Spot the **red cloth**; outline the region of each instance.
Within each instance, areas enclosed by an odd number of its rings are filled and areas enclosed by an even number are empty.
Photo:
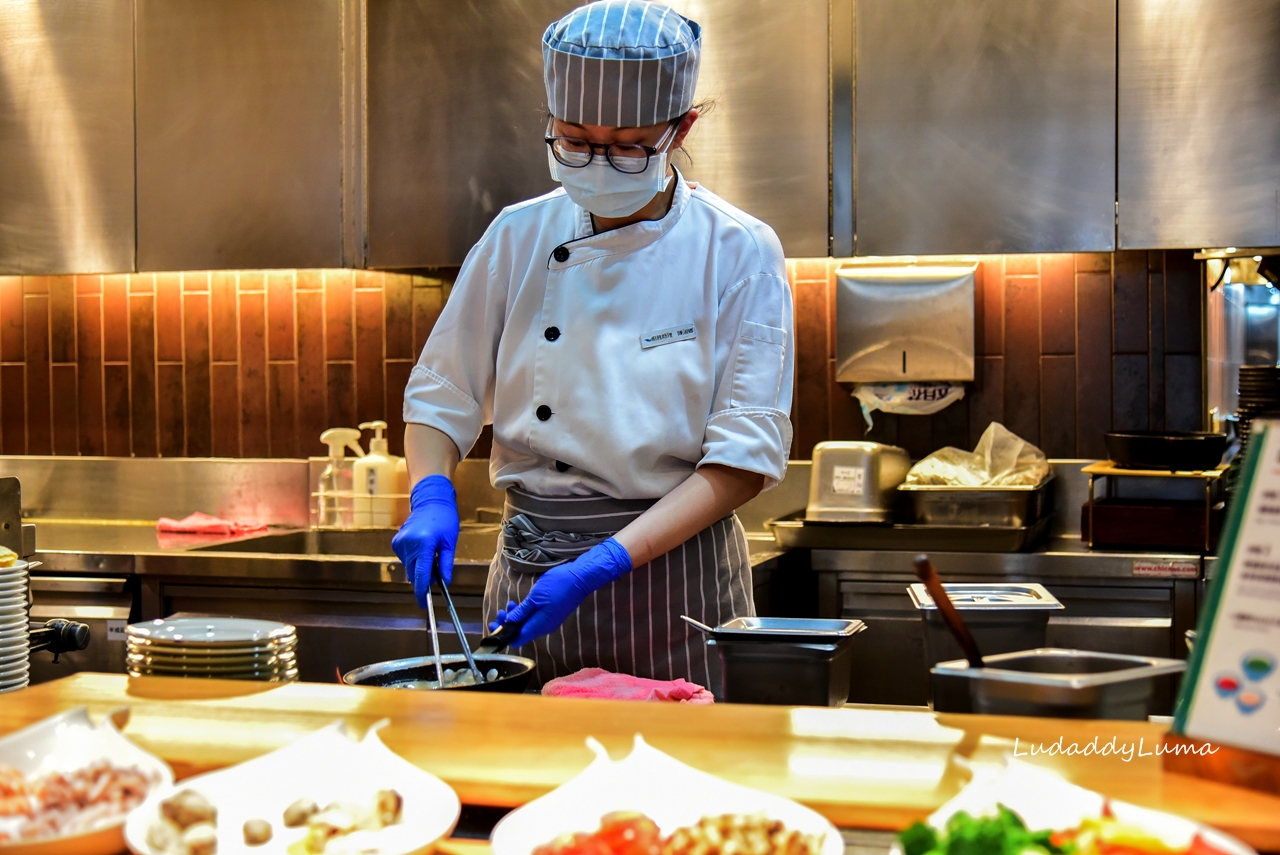
[[[165,517],[158,520],[156,529],[161,532],[199,534],[239,535],[257,531],[264,530],[268,527],[263,524],[236,522],[222,519],[196,511],[180,521]]]
[[[567,676],[553,679],[543,686],[542,694],[547,696],[649,701],[670,701],[700,705],[714,704],[714,695],[703,687],[680,678],[670,681],[656,680],[609,672],[599,668],[587,668]]]

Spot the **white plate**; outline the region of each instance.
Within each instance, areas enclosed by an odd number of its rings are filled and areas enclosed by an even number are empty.
[[[1003,804],[1020,816],[1031,830],[1063,830],[1078,827],[1084,819],[1101,817],[1106,803],[1118,820],[1141,828],[1177,850],[1185,850],[1198,831],[1211,846],[1230,855],[1258,855],[1251,847],[1233,837],[1186,818],[1109,799],[1098,793],[1072,784],[1053,772],[1010,758],[1005,768],[988,778],[976,779],[927,818],[927,823],[942,830],[952,815],[962,810],[974,815],[996,815],[996,804]]]
[[[225,674],[177,674],[145,671],[129,667],[126,673],[131,677],[147,677],[152,676],[170,678],[241,680],[255,682],[282,683],[297,681],[298,671],[294,670],[274,675],[259,674],[255,675]]]
[[[376,733],[381,723],[372,727],[362,742],[349,739],[341,723],[335,723],[272,753],[230,768],[184,780],[179,787],[197,790],[211,800],[218,810],[218,852],[222,855],[245,852],[285,855],[287,847],[305,836],[306,828],[285,829],[281,818],[284,808],[303,796],[323,805],[336,801],[371,803],[378,789],[396,789],[404,799],[402,821],[377,832],[364,832],[346,837],[353,847],[361,839],[382,855],[402,855],[425,849],[451,832],[460,814],[460,800],[450,787],[387,749]],[[158,803],[177,788],[170,787],[152,797],[130,815],[124,834],[130,850],[141,855],[162,855],[146,843],[147,828],[159,816]],[[269,843],[248,850],[243,841],[243,822],[253,818],[265,819],[272,824],[273,836]]]
[[[132,637],[126,639],[128,652],[143,655],[180,655],[213,656],[261,655],[294,650],[297,646],[296,635],[252,645],[212,645],[197,643],[182,643],[154,642]]]
[[[664,834],[697,823],[702,817],[726,814],[763,814],[803,833],[823,836],[822,855],[843,855],[845,848],[841,835],[822,815],[791,800],[729,782],[693,768],[649,746],[638,734],[632,751],[626,759],[614,763],[599,743],[589,738],[588,745],[598,756],[583,772],[551,792],[506,815],[494,829],[490,840],[494,855],[528,855],[536,847],[549,842],[563,833],[598,830],[602,816],[617,810],[640,811],[652,819]]]
[[[265,650],[260,653],[239,653],[232,655],[213,655],[205,653],[190,654],[162,653],[158,650],[128,650],[127,657],[138,662],[162,662],[204,664],[220,664],[225,667],[229,664],[253,664],[261,662],[268,662],[272,659],[290,659],[297,658],[297,648],[286,648],[282,650]]]
[[[96,726],[89,719],[86,709],[82,707],[49,718],[0,739],[0,763],[18,768],[30,778],[54,772],[71,772],[103,758],[118,766],[136,766],[153,779],[152,793],[170,787],[173,782],[173,773],[163,761],[138,747],[121,735],[109,716]],[[117,817],[101,828],[78,835],[3,846],[4,855],[106,855],[121,851],[124,845],[123,832],[125,817]],[[17,820],[0,818],[0,828],[6,828],[11,821],[16,828]]]
[[[0,684],[9,685],[19,681],[29,679],[29,667],[22,667],[0,673]]]
[[[196,645],[216,645],[221,646],[258,644],[296,634],[295,627],[277,622],[236,618],[208,617],[191,617],[168,619],[130,625],[126,628],[126,634],[131,637]]]

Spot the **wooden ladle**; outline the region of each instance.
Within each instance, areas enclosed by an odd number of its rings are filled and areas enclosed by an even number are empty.
[[[914,567],[916,574],[939,610],[947,626],[960,645],[971,668],[984,668],[984,661],[979,649],[962,617],[950,599],[936,570],[927,556],[922,554],[914,558]]]

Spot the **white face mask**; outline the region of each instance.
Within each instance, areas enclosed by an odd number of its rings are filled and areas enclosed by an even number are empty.
[[[636,213],[669,186],[670,178],[667,167],[667,152],[663,151],[650,157],[645,171],[634,174],[623,173],[612,167],[603,155],[597,155],[583,168],[570,168],[558,163],[548,147],[547,154],[551,177],[563,186],[567,194],[574,202],[594,215],[607,218],[620,218]]]

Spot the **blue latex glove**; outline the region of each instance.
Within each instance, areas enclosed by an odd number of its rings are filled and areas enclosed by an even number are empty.
[[[441,475],[433,475],[418,481],[411,493],[411,513],[392,541],[392,548],[405,568],[407,578],[411,580],[420,607],[426,608],[430,587],[433,580],[432,570],[438,556],[439,578],[445,586],[451,582],[455,553],[460,527],[455,488],[449,479]]]
[[[518,605],[498,612],[499,622],[524,624],[511,646],[520,647],[557,629],[592,592],[618,579],[633,569],[630,555],[616,539],[611,537],[572,561],[554,567],[540,575],[526,598]]]

